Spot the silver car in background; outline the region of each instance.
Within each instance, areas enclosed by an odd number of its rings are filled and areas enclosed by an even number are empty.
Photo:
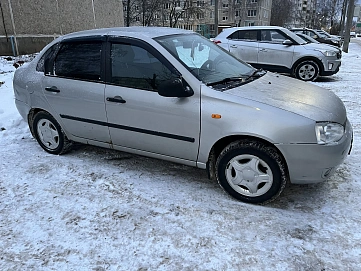
[[[254,26],[250,27],[234,27],[224,29],[214,40],[215,43],[233,54],[238,58],[250,64],[255,67],[271,71],[290,74],[304,81],[314,81],[320,76],[329,76],[337,73],[341,64],[341,56],[338,49],[330,47],[326,47],[321,44],[309,44],[292,32],[285,28],[274,26]]]
[[[52,154],[63,154],[70,150],[74,142],[94,145],[171,161],[208,170],[209,177],[218,181],[225,191],[238,200],[251,203],[266,203],[275,199],[283,190],[287,182],[302,184],[325,181],[343,161],[349,152],[352,144],[352,131],[343,102],[332,92],[301,81],[259,70],[239,60],[212,42],[191,31],[166,28],[128,27],[85,31],[61,36],[45,47],[33,61],[19,68],[15,73],[13,81],[16,105],[21,116],[28,122],[31,132],[43,149]]]

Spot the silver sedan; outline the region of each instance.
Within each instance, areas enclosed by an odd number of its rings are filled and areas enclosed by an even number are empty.
[[[212,42],[193,32],[178,29],[162,28],[128,27],[85,31],[62,36],[46,46],[32,62],[19,68],[14,75],[15,102],[19,112],[28,123],[31,132],[43,149],[52,154],[62,154],[70,151],[74,141],[148,156],[206,169],[211,179],[216,179],[226,192],[238,200],[251,203],[267,203],[279,196],[287,182],[304,184],[325,181],[343,161],[350,151],[352,143],[352,131],[343,102],[332,92],[298,80],[255,69],[224,50]]]

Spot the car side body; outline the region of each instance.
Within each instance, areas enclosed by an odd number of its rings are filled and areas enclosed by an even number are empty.
[[[256,26],[254,27],[234,27],[225,29],[215,38],[214,42],[220,46],[233,54],[238,58],[243,60],[255,67],[264,69],[275,72],[292,74],[297,78],[306,81],[311,81],[316,80],[318,76],[328,76],[337,73],[341,64],[341,56],[338,49],[333,48],[329,48],[325,50],[324,46],[317,44],[308,44],[302,39],[295,34],[284,28],[273,26]]]
[[[325,181],[350,152],[352,138],[352,130],[342,101],[332,92],[301,81],[275,74],[257,71],[249,65],[236,59],[210,41],[191,31],[163,28],[128,27],[83,31],[62,36],[45,47],[33,61],[19,68],[14,75],[15,102],[20,114],[29,124],[30,130],[43,149],[54,154],[61,154],[69,150],[73,141],[142,155],[206,169],[211,178],[216,178],[224,189],[234,197],[245,202],[262,203],[271,201],[281,193],[287,181],[303,184]]]

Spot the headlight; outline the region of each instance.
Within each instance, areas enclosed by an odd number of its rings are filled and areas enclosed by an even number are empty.
[[[344,126],[341,125],[337,123],[317,123],[315,127],[317,142],[317,143],[322,145],[327,144],[337,144],[337,143],[343,136],[345,131]]]
[[[328,57],[336,56],[337,55],[337,51],[333,51],[321,50],[315,50],[321,52],[322,54]]]

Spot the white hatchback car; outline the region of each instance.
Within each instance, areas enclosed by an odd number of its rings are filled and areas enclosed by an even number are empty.
[[[327,48],[321,44],[308,44],[294,33],[282,27],[270,26],[256,26],[252,27],[236,27],[224,29],[214,40],[214,42],[233,54],[238,58],[247,62],[253,66],[271,71],[283,73],[289,73],[299,79],[306,81],[313,81],[320,76],[328,76],[337,73],[341,64],[341,55],[338,49],[329,47]]]

